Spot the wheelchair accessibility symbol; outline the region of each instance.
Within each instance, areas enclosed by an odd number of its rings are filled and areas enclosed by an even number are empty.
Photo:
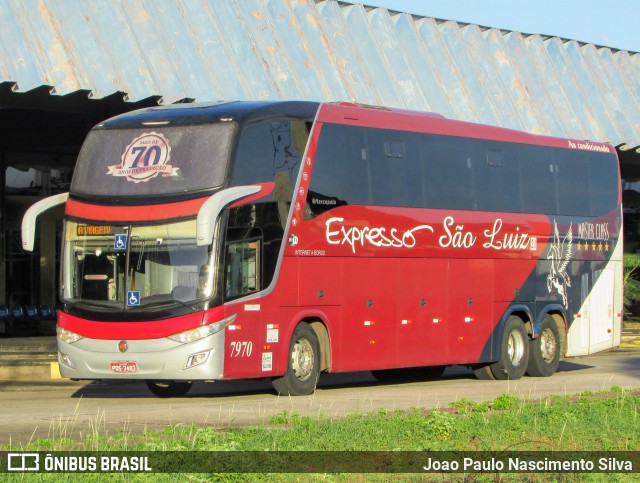
[[[126,250],[127,242],[127,234],[116,234],[115,236],[114,245],[114,249],[117,250]]]
[[[139,306],[140,304],[140,291],[128,291],[127,294],[127,305],[130,306]]]

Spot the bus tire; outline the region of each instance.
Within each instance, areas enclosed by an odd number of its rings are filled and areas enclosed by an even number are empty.
[[[550,315],[546,315],[541,324],[539,337],[530,341],[530,355],[527,370],[527,375],[535,377],[548,377],[554,374],[559,364],[561,352],[561,341],[559,331],[557,325],[554,320]]]
[[[278,394],[297,396],[308,395],[314,392],[319,378],[321,357],[318,339],[313,329],[307,323],[303,322],[296,327],[289,346],[287,368],[285,375],[272,380],[273,385]]]
[[[529,353],[529,346],[528,335],[521,319],[515,315],[508,318],[503,334],[499,361],[490,365],[491,371],[496,380],[513,380],[520,379],[525,373],[528,367]]]
[[[192,386],[192,381],[183,381],[161,380],[145,380],[146,383],[150,391],[156,396],[161,398],[178,397],[185,396]]]
[[[480,380],[494,380],[496,379],[492,372],[490,364],[485,364],[471,367],[476,378]]]

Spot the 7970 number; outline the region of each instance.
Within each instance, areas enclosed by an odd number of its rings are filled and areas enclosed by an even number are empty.
[[[247,357],[251,356],[253,347],[251,341],[234,341],[230,343],[230,350],[231,348],[230,357]]]

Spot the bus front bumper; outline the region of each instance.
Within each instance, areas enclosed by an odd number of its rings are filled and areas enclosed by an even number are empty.
[[[74,379],[140,379],[163,380],[210,380],[223,378],[224,353],[224,331],[222,331],[191,343],[180,343],[166,338],[147,340],[102,340],[85,338],[69,344],[58,337],[58,360],[62,377]]]

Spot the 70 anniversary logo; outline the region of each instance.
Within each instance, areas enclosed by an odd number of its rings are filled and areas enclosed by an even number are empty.
[[[121,159],[121,163],[117,165],[109,166],[109,171],[106,173],[116,177],[126,177],[127,180],[135,183],[146,182],[160,174],[163,176],[177,176],[179,168],[174,167],[168,164],[170,157],[171,148],[168,141],[162,134],[154,132],[150,132],[137,137],[126,147]]]

